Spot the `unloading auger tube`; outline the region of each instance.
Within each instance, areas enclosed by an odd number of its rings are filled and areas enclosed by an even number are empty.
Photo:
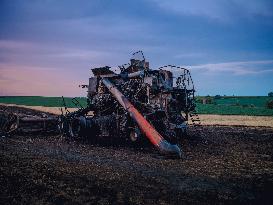
[[[145,135],[156,148],[162,153],[168,155],[172,155],[181,158],[182,154],[182,153],[180,149],[177,145],[171,144],[164,139],[155,129],[142,115],[132,104],[113,84],[109,81],[109,79],[104,77],[102,80],[103,84],[107,87],[110,92],[126,111],[128,111],[133,120],[137,123],[140,128]]]

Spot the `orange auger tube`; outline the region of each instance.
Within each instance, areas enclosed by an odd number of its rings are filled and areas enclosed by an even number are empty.
[[[131,103],[107,78],[103,78],[102,81],[103,83],[113,95],[120,104],[122,105],[124,109],[128,111],[130,115],[135,121],[138,125],[147,138],[149,139],[151,143],[157,147],[161,153],[169,155],[174,155],[178,157],[181,157],[181,152],[180,148],[176,145],[171,144],[164,139],[154,128],[142,115]]]

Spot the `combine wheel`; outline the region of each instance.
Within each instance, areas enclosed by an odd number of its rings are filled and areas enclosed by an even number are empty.
[[[60,116],[58,119],[58,128],[60,133],[64,135],[69,139],[75,139],[79,137],[80,130],[80,126],[79,121],[77,118],[70,119],[64,116]]]
[[[18,128],[19,124],[19,117],[15,114],[9,113],[4,111],[0,111],[0,134],[2,135],[8,134],[14,131]]]
[[[74,119],[70,121],[68,125],[69,127],[68,133],[69,131],[69,137],[70,135],[71,139],[75,139],[79,137],[80,131],[81,130],[80,125],[78,119]]]

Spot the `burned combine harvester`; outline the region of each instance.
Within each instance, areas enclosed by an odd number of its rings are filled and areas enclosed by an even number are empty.
[[[108,66],[92,69],[94,77],[89,78],[89,85],[82,85],[82,87],[88,88],[88,106],[85,108],[81,107],[78,111],[63,115],[60,120],[60,125],[65,135],[71,138],[93,138],[100,137],[109,138],[118,137],[125,138],[135,143],[144,139],[147,139],[164,154],[181,157],[181,151],[177,144],[183,135],[185,135],[187,130],[187,121],[191,118],[198,117],[195,112],[194,93],[195,92],[193,82],[189,70],[174,66],[165,66],[155,70],[149,69],[149,64],[145,59],[141,51],[133,54],[129,64],[119,66],[120,73],[115,73]],[[178,73],[176,78],[171,71]],[[195,122],[199,122],[199,119],[191,119]]]

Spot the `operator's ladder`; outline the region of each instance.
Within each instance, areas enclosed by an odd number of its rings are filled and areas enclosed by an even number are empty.
[[[200,126],[201,125],[201,121],[198,114],[197,113],[195,109],[193,112],[192,110],[189,114],[190,118],[192,122],[193,126]]]

